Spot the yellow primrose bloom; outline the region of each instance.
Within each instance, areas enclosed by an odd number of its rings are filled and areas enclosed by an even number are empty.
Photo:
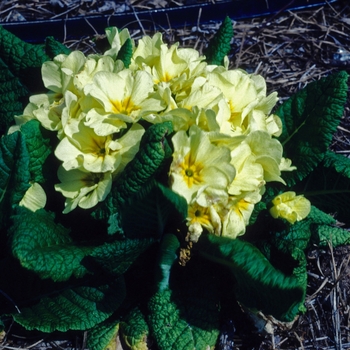
[[[116,139],[113,135],[101,136],[95,134],[94,130],[84,124],[84,119],[79,122],[78,131],[71,136],[65,136],[60,142],[55,150],[55,154],[57,158],[63,161],[63,167],[67,170],[83,168],[87,171],[95,172],[95,173],[119,170],[122,161],[122,157],[125,152],[132,150],[133,155],[139,143],[144,130],[139,124],[134,124],[126,134]],[[128,147],[123,150],[123,146]]]
[[[99,72],[95,75],[92,83],[85,86],[84,91],[86,97],[82,103],[83,111],[87,113],[86,118],[86,125],[92,127],[98,135],[105,136],[117,132],[126,127],[126,123],[135,123],[145,114],[151,113],[163,110],[165,106],[160,98],[154,97],[153,84],[152,77],[146,72],[142,71],[138,71],[134,73],[130,70],[126,69],[118,73],[104,72]],[[95,101],[95,108],[90,109],[93,107],[92,101]]]
[[[218,87],[224,94],[226,101],[217,106],[218,121],[222,132],[229,135],[245,134],[252,130],[266,130],[266,116],[277,102],[277,95],[274,93],[266,97],[266,86],[265,81],[262,77],[254,75],[250,75],[243,71],[238,69],[234,70],[223,70],[221,66],[212,71],[207,74],[208,84]]]
[[[78,206],[85,209],[92,208],[99,202],[103,201],[111,190],[112,182],[112,176],[111,172],[101,173],[93,173],[78,169],[67,171],[61,166],[58,171],[58,177],[61,183],[55,185],[56,191],[61,192],[66,199],[64,213],[68,213],[73,210]]]
[[[234,179],[230,185],[229,184],[228,193],[235,196],[240,195],[245,192],[250,192],[257,191],[265,184],[264,175],[264,170],[261,164],[256,162],[256,157],[252,154],[252,150],[250,149],[249,145],[245,143],[242,143],[231,152],[231,164],[235,167],[236,171],[236,175]]]
[[[246,230],[246,226],[249,224],[249,220],[253,211],[255,204],[260,201],[261,197],[260,193],[257,191],[250,193],[246,193],[242,196],[232,196],[222,210],[219,212],[222,217],[222,236],[226,237],[235,238],[239,236],[244,234]]]
[[[125,28],[119,32],[118,28],[116,27],[109,27],[105,29],[107,39],[111,47],[110,49],[104,52],[104,55],[108,55],[109,56],[114,60],[116,60],[116,58],[122,46],[126,41],[126,40],[131,38],[129,32],[127,28]]]
[[[189,135],[184,131],[180,131],[175,134],[172,139],[174,147],[173,161],[170,167],[170,172],[171,188],[177,193],[185,197],[188,203],[190,203],[199,189],[209,187],[221,189],[226,189],[228,185],[233,179],[235,175],[235,169],[230,163],[230,150],[224,147],[218,147],[211,144],[209,139],[205,132],[194,125],[189,129]]]
[[[281,162],[283,150],[282,146],[278,140],[271,137],[269,133],[264,131],[254,131],[247,136],[243,142],[249,145],[252,153],[255,157],[255,162],[260,164],[263,168],[264,172],[264,180],[267,182],[273,181],[277,181],[285,184],[284,180],[280,177],[281,173],[279,166]]]
[[[270,210],[270,214],[275,218],[279,218],[280,217],[285,219],[292,224],[303,219],[309,215],[311,208],[311,202],[302,195],[296,196],[296,193],[292,191],[288,191],[281,194],[275,197],[272,201],[273,206]]]
[[[45,207],[47,199],[46,194],[44,190],[39,183],[33,183],[26,192],[22,199],[19,203],[19,205],[27,208],[34,212],[37,210]]]
[[[46,88],[56,93],[59,93],[63,95],[65,91],[69,90],[76,93],[75,88],[73,82],[75,75],[81,71],[85,65],[86,59],[85,55],[79,51],[74,51],[67,55],[61,54],[57,56],[51,61],[44,62],[41,70],[43,82]]]

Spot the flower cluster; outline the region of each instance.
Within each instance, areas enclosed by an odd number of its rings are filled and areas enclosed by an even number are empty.
[[[261,200],[267,182],[276,181],[284,183],[280,172],[295,170],[290,161],[282,156],[283,149],[277,138],[281,133],[281,122],[276,115],[270,114],[278,99],[276,92],[267,96],[265,80],[261,76],[248,74],[240,69],[230,70],[226,66],[209,65],[197,50],[164,44],[160,32],[151,37],[145,36],[136,44],[132,42],[133,52],[128,68],[117,57],[122,46],[131,37],[126,29],[119,32],[116,28],[108,28],[106,32],[111,48],[102,55],[96,54],[85,56],[82,52],[74,51],[68,55],[62,54],[42,66],[43,82],[49,93],[32,96],[22,116],[15,117],[18,125],[34,118],[40,121],[44,128],[57,132],[58,142],[55,154],[62,163],[58,171],[59,184],[55,187],[66,199],[64,212],[68,213],[77,207],[90,208],[105,199],[111,188],[112,182],[132,159],[138,150],[141,138],[144,132],[144,125],[171,121],[174,127],[173,146],[173,158],[169,170],[169,185],[172,190],[185,198],[189,206],[187,222],[190,241],[196,241],[204,229],[211,233],[234,238],[244,233],[255,204]],[[275,217],[282,216],[273,211]]]

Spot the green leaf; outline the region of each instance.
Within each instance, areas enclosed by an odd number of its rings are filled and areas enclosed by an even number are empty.
[[[22,198],[29,187],[30,176],[29,167],[29,162],[30,158],[26,147],[24,138],[21,133],[16,132],[5,136],[0,141],[0,226],[4,227],[8,220],[12,210],[12,206],[19,203]]]
[[[14,123],[14,115],[20,115],[22,112],[24,107],[23,102],[23,98],[28,95],[28,90],[23,85],[17,77],[13,75],[1,58],[0,59],[0,124],[0,135],[4,134],[8,127]]]
[[[126,237],[131,238],[153,237],[158,238],[162,236],[167,226],[172,225],[178,226],[180,224],[184,221],[187,215],[187,204],[186,199],[156,181],[153,187],[150,191],[141,191],[139,195],[142,193],[142,197],[136,199],[132,202],[130,204],[126,205],[120,210],[122,226]],[[136,216],[139,220],[134,220]]]
[[[44,178],[42,170],[45,162],[50,153],[51,153],[50,140],[46,138],[44,138],[41,131],[40,122],[36,120],[31,120],[21,126],[21,133],[25,136],[25,140],[27,148],[29,153],[30,159],[29,166],[29,170],[31,174],[31,181],[36,182],[44,182]]]
[[[139,239],[141,240],[133,239],[127,239],[123,240],[117,240],[113,242],[107,242],[99,246],[93,248],[89,256],[94,263],[97,264],[100,269],[106,273],[116,276],[125,273],[132,264],[138,257],[142,253],[148,249],[154,242],[152,239]]]
[[[91,350],[112,350],[116,349],[116,344],[117,336],[119,329],[119,321],[117,321],[112,319],[108,319],[100,323],[88,331],[87,344],[87,348]]]
[[[140,149],[133,159],[126,167],[120,176],[113,184],[111,192],[107,197],[100,207],[93,212],[93,217],[97,219],[105,219],[109,224],[108,233],[113,234],[119,230],[120,232],[120,216],[119,212],[121,208],[127,204],[131,204],[134,200],[141,197],[150,190],[154,184],[153,180],[166,158],[170,157],[172,152],[165,137],[173,131],[171,122],[165,122],[160,124],[155,124],[149,127],[143,136],[140,145]]]
[[[142,313],[138,307],[135,307],[129,312],[120,324],[120,334],[124,342],[129,349],[134,350],[147,350],[147,338],[149,335],[149,328],[144,315]]]
[[[47,36],[45,40],[45,52],[50,59],[52,59],[56,56],[60,54],[64,54],[69,55],[70,52],[71,54],[71,50],[67,47],[61,43],[55,40],[54,37],[50,36]]]
[[[77,247],[74,245],[69,235],[69,230],[56,223],[54,214],[47,212],[43,209],[33,212],[25,208],[18,207],[16,214],[13,218],[14,223],[10,230],[12,237],[12,252],[15,257],[19,259],[22,266],[37,273],[42,278],[50,278],[54,281],[64,281],[68,279],[72,276],[81,277],[86,274],[87,270],[81,263],[82,259],[91,251],[91,248]]]
[[[43,88],[40,71],[43,63],[49,59],[41,45],[35,45],[23,41],[8,31],[1,26],[0,27],[0,57],[9,68],[13,75],[19,78],[22,83],[32,92]]]
[[[121,278],[116,281],[104,285],[80,286],[62,290],[59,290],[55,293],[42,297],[39,302],[21,309],[21,314],[13,314],[14,320],[28,330],[38,330],[44,332],[60,331],[65,332],[69,330],[85,330],[93,327],[102,322],[112,315],[118,308],[124,299],[126,293],[123,279]]]
[[[313,237],[314,243],[321,247],[328,247],[330,243],[334,247],[342,245],[346,245],[350,244],[350,231],[337,227],[333,227],[326,225],[321,225],[317,227],[317,235],[314,234]]]
[[[158,286],[158,291],[162,291],[169,288],[170,270],[174,263],[178,258],[178,250],[180,247],[180,243],[178,239],[175,235],[171,234],[164,235],[160,245],[159,260],[157,270],[157,274],[156,278]]]
[[[349,218],[349,213],[348,209],[350,205],[350,159],[338,154],[328,151],[323,160],[311,175],[300,184],[300,187],[307,198],[317,207],[326,212],[335,214],[338,220],[346,223],[350,223]]]
[[[117,59],[121,60],[124,64],[125,68],[128,68],[131,62],[131,60],[133,53],[133,49],[132,42],[130,38],[127,38],[123,45],[121,47],[118,53],[117,58]]]
[[[228,54],[231,48],[231,42],[233,35],[233,27],[231,19],[229,17],[225,17],[225,18],[221,25],[219,29],[209,43],[207,48],[204,53],[206,57],[206,61],[210,64],[217,65],[222,65],[224,61],[224,57]]]
[[[253,245],[248,242],[209,235],[202,235],[196,246],[200,254],[205,258],[228,267],[236,279],[236,288],[235,292],[238,300],[248,308],[261,311],[267,315],[272,315],[276,318],[283,321],[292,321],[299,311],[304,301],[306,286],[295,276],[286,274],[275,268],[263,254]]]
[[[283,145],[284,151],[284,156],[292,159],[293,163],[297,168],[297,171],[285,173],[284,178],[288,185],[290,186],[298,182],[307,176],[322,160],[329,146],[335,131],[342,116],[348,88],[347,84],[348,76],[347,72],[341,71],[308,85],[285,102],[274,112],[281,118],[283,126],[283,131],[279,139]]]

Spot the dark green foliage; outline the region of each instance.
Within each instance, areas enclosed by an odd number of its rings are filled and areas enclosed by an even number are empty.
[[[44,182],[43,170],[43,166],[47,158],[51,152],[51,148],[49,144],[50,140],[43,137],[41,130],[40,122],[36,120],[32,120],[21,126],[21,132],[25,137],[25,141],[28,151],[30,158],[29,165],[29,169],[31,176],[31,181],[36,182]]]
[[[28,95],[28,91],[26,87],[21,83],[17,76],[13,75],[4,62],[0,57],[0,135],[4,134],[8,127],[13,124],[13,120],[14,115],[18,115],[22,114],[23,109],[23,105],[22,100]]]
[[[127,38],[127,39],[123,45],[121,47],[118,53],[117,58],[123,62],[125,67],[128,68],[131,62],[132,55],[133,53],[133,49],[132,42],[130,38]]]
[[[91,350],[109,350],[108,346],[114,339],[116,340],[117,335],[119,328],[119,322],[112,319],[107,319],[107,320],[98,324],[94,327],[88,331],[87,348]]]
[[[283,126],[283,131],[279,139],[283,145],[284,152],[284,156],[293,160],[293,164],[297,167],[297,171],[286,173],[283,176],[289,186],[291,186],[303,179],[313,171],[322,160],[329,146],[343,113],[343,109],[347,96],[348,85],[347,87],[348,74],[344,70],[312,83],[294,95],[280,106],[275,113],[281,118]]]
[[[228,267],[238,283],[235,292],[238,300],[243,303],[246,307],[256,310],[260,310],[265,314],[270,314],[281,320],[290,321],[297,315],[304,301],[306,286],[306,280],[302,284],[296,276],[284,274],[273,266],[254,245],[244,241],[206,235],[201,237],[197,245],[200,254],[210,260]]]
[[[233,35],[233,27],[231,19],[227,16],[222,23],[219,29],[209,43],[207,48],[204,53],[206,57],[206,61],[210,64],[217,65],[222,65],[225,57],[229,52],[231,48],[231,42]]]
[[[137,197],[142,198],[150,189],[154,184],[154,177],[160,169],[165,159],[171,156],[171,150],[166,138],[173,130],[171,122],[165,122],[160,124],[155,124],[149,127],[142,138],[139,151],[134,158],[126,167],[123,172],[113,185],[111,192],[103,203],[93,214],[94,218],[108,220],[109,226],[108,232],[111,234],[121,230],[120,225],[120,215],[118,212],[122,206],[132,203]]]
[[[57,41],[51,36],[47,37],[46,36],[45,45],[45,51],[51,60],[52,59],[56,56],[60,54],[64,54],[69,55],[69,54],[71,51],[69,48]]]
[[[147,349],[147,337],[149,334],[149,327],[144,316],[138,307],[135,307],[129,312],[120,324],[120,331],[122,338],[124,342],[129,348],[133,350],[140,349]]]
[[[64,332],[68,330],[85,330],[91,328],[104,321],[116,311],[124,299],[126,294],[123,279],[118,279],[111,281],[104,285],[79,286],[67,288],[63,290],[59,290],[51,295],[43,296],[39,302],[28,307],[22,308],[20,314],[13,314],[14,319],[28,330],[32,330],[36,329],[45,332],[52,332],[56,330]]]
[[[20,132],[15,132],[15,133],[2,137],[0,141],[0,223],[2,227],[6,227],[11,211],[12,206],[18,204],[23,197],[26,191],[29,187],[30,175],[29,167],[30,157],[25,143],[25,139]]]

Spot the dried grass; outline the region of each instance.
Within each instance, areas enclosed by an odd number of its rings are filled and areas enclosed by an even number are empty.
[[[350,70],[350,5],[340,2],[333,5],[329,4],[315,9],[281,13],[268,17],[256,18],[234,22],[235,35],[230,55],[231,67],[239,67],[262,75],[266,78],[269,92],[278,91],[282,101],[309,83],[340,69]],[[314,247],[308,252],[308,273],[309,277],[306,304],[307,312],[298,319],[291,329],[273,328],[271,334],[265,335],[257,334],[248,317],[241,309],[237,308],[233,322],[229,321],[224,325],[225,329],[218,348],[222,350],[237,349],[316,349],[333,350],[350,349],[350,246],[334,248],[330,246],[327,250]],[[0,3],[0,16],[9,18],[16,12],[23,12],[22,17],[39,18],[62,15],[82,15],[94,13],[101,2],[68,0],[46,1],[33,0],[29,2],[7,0]],[[164,29],[164,39],[169,42],[179,41],[182,46],[194,47],[201,51],[217,30],[219,23],[201,23],[199,12],[197,26],[172,29],[169,22],[169,28]],[[72,336],[70,341],[61,341],[38,338],[17,339],[14,331],[0,343],[0,349],[71,349],[83,349],[86,333]],[[350,152],[350,105],[348,101],[340,126],[334,136],[331,148],[336,152],[346,155]],[[99,41],[96,37],[66,42],[68,46],[88,52],[99,52]],[[122,3],[145,9],[165,6],[166,1],[135,1]],[[139,29],[133,30],[131,35],[136,40],[146,33],[140,22]],[[174,6],[183,5],[183,1],[170,1]],[[53,6],[60,6],[60,14],[55,13]]]

